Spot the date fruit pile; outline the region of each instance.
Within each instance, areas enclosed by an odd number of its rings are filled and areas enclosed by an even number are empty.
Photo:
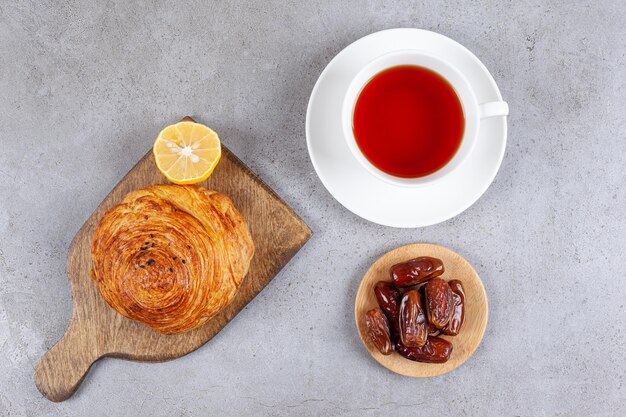
[[[395,350],[402,356],[413,361],[432,363],[444,363],[449,359],[453,348],[453,344],[437,335],[457,336],[464,322],[465,304],[465,295],[462,283],[458,280],[446,281],[439,277],[444,273],[444,265],[440,259],[429,257],[419,257],[390,267],[391,282],[379,281],[373,289],[380,308],[371,309],[366,314],[365,319],[368,335],[375,346],[384,355],[389,355]]]

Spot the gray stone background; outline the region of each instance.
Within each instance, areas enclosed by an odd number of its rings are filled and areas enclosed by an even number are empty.
[[[0,398],[0,414],[37,416],[178,415],[286,415],[617,416],[626,414],[625,362],[626,226],[625,120],[626,6],[622,1],[366,1],[254,1],[177,2],[153,1],[0,1]],[[33,384],[33,365],[63,334],[71,318],[71,299],[65,271],[66,251],[73,236],[95,207],[150,146],[160,128],[188,114],[215,128],[227,145],[287,201],[315,231],[312,239],[272,283],[211,342],[185,358],[158,365],[104,359],[95,365],[74,398],[54,405],[42,397]],[[489,67],[511,107],[507,153],[495,182],[475,205],[452,220],[424,229],[400,230],[374,225],[351,214],[332,198],[315,175],[306,150],[304,129],[307,100],[316,79],[329,60],[350,42],[374,31],[397,26],[435,30],[464,44]],[[490,301],[490,319],[483,343],[466,365],[444,376],[423,381],[392,374],[369,357],[354,328],[353,303],[359,279],[378,256],[399,245],[422,241],[443,244],[463,254],[479,270]]]

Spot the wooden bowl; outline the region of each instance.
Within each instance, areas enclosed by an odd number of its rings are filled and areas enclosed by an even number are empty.
[[[357,292],[355,304],[355,319],[360,336],[369,353],[382,365],[392,371],[407,376],[421,378],[431,377],[444,374],[453,370],[460,366],[475,352],[483,337],[488,319],[488,304],[486,294],[482,282],[474,269],[463,257],[449,249],[438,245],[430,244],[411,244],[394,249],[381,257],[372,265],[363,278]],[[365,313],[369,310],[378,306],[373,289],[377,281],[391,281],[389,270],[392,265],[420,256],[428,256],[441,259],[444,263],[445,271],[441,277],[447,281],[457,279],[462,282],[465,292],[465,320],[460,332],[457,336],[439,336],[453,343],[453,350],[450,358],[446,363],[440,364],[422,363],[409,360],[395,352],[387,356],[381,354],[370,340],[367,334],[365,322]]]

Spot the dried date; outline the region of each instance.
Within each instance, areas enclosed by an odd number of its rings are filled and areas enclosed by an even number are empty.
[[[379,305],[387,317],[392,329],[397,333],[399,333],[399,310],[402,293],[395,287],[390,282],[380,281],[374,286],[374,292]]]
[[[443,274],[444,270],[443,262],[439,259],[430,257],[419,257],[405,262],[394,265],[390,268],[390,272],[394,285],[398,288],[403,288],[416,285]]]
[[[403,344],[401,340],[396,344],[396,349],[399,354],[407,359],[419,362],[434,363],[444,363],[448,361],[451,355],[453,348],[452,343],[435,336],[429,336],[426,342],[423,346],[415,347],[409,347]]]
[[[426,342],[428,335],[428,330],[421,294],[416,290],[410,290],[405,292],[400,303],[399,316],[400,339],[404,345],[412,347],[417,346],[423,346]]]
[[[443,328],[449,321],[453,312],[452,292],[450,287],[447,282],[440,278],[433,278],[426,283],[424,287],[426,309],[428,317],[428,321],[438,328]]]
[[[440,332],[440,330],[431,323],[429,322],[427,322],[427,331],[429,336],[437,336]]]
[[[441,330],[445,335],[457,336],[464,322],[465,304],[465,296],[464,289],[461,282],[458,279],[447,282],[451,289],[453,301],[453,310],[452,315],[448,323]]]
[[[391,354],[393,349],[388,321],[382,310],[378,308],[374,308],[366,313],[365,321],[369,338],[375,346],[383,355],[387,355]]]

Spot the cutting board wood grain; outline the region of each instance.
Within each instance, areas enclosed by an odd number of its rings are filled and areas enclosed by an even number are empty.
[[[69,249],[67,268],[73,300],[73,317],[65,334],[41,359],[35,369],[35,383],[40,392],[51,401],[62,401],[70,397],[77,389],[93,363],[104,356],[136,361],[159,362],[175,359],[197,349],[213,337],[262,290],[307,241],[311,235],[311,230],[279,196],[227,148],[223,146],[222,158],[211,177],[199,185],[227,194],[247,221],[255,246],[255,254],[248,273],[232,303],[225,309],[202,326],[189,332],[176,335],[163,335],[140,323],[126,318],[109,308],[100,296],[96,285],[90,278],[91,261],[90,248],[93,232],[106,211],[121,201],[128,192],[154,184],[168,183],[157,169],[151,149],[113,189],[78,232]]]

